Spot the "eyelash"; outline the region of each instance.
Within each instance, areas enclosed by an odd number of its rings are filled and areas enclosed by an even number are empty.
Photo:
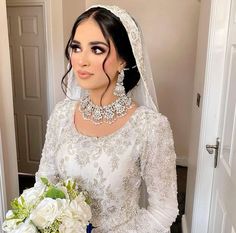
[[[99,55],[104,53],[105,51],[106,53],[106,49],[103,48],[99,46],[92,46],[91,49],[94,54]],[[80,46],[76,44],[71,44],[70,47],[72,50],[72,52],[77,53],[79,53],[81,50]]]
[[[94,46],[91,48],[94,53],[98,55],[103,54],[106,50],[103,48],[99,46]],[[95,50],[99,50],[99,52],[97,51]]]
[[[71,44],[70,47],[72,50],[72,52],[77,53],[79,52],[76,50],[80,49],[80,46],[75,44]]]

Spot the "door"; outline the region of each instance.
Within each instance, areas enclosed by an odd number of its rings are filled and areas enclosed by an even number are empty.
[[[44,137],[46,129],[47,112],[46,79],[46,54],[44,22],[44,11],[43,6],[38,5],[32,6],[15,6],[9,5],[7,8],[9,35],[12,74],[13,82],[13,93],[14,107],[15,123],[17,147],[18,167],[18,172],[23,173],[34,174],[38,169],[39,162],[44,141]]]
[[[221,105],[218,134],[220,139],[220,144],[218,158],[218,163],[216,168],[214,171],[214,176],[212,190],[212,195],[210,213],[210,218],[208,230],[208,233],[236,233],[236,0],[231,0],[231,9],[229,23],[229,27],[225,62],[224,69],[224,78]]]

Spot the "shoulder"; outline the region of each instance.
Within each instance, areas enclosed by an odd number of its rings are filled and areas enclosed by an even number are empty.
[[[151,125],[157,125],[168,124],[169,122],[168,118],[166,116],[159,112],[149,108],[145,106],[139,106],[138,108],[139,114],[138,114],[142,119],[146,121],[146,124]]]
[[[50,122],[58,123],[59,122],[64,120],[68,118],[70,114],[73,109],[73,105],[74,106],[76,102],[67,98],[63,100],[58,102],[55,106],[50,116],[49,121]]]
[[[167,116],[166,116],[161,113],[151,109],[145,106],[140,106],[138,110],[138,120],[142,126],[142,127],[146,132],[148,135],[167,134],[172,135],[172,131],[169,120],[168,120]]]
[[[71,108],[75,103],[76,102],[67,98],[65,98],[65,99],[58,102],[55,106],[53,110],[52,114],[63,112],[70,110]]]

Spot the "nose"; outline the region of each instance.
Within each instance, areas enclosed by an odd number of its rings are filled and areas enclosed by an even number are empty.
[[[79,66],[82,67],[89,66],[90,62],[89,60],[89,56],[87,52],[84,50],[85,51],[81,51],[78,55],[78,61],[77,61]]]

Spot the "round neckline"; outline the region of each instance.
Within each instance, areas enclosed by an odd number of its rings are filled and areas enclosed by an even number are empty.
[[[75,133],[76,134],[83,137],[87,138],[96,139],[96,140],[109,138],[114,136],[124,130],[124,129],[129,126],[131,121],[137,114],[137,112],[144,106],[138,106],[126,122],[119,128],[113,132],[103,136],[97,136],[87,135],[81,132],[76,128],[74,120],[75,116],[76,107],[78,103],[78,101],[76,101],[73,106],[72,108],[71,121],[72,128]]]

